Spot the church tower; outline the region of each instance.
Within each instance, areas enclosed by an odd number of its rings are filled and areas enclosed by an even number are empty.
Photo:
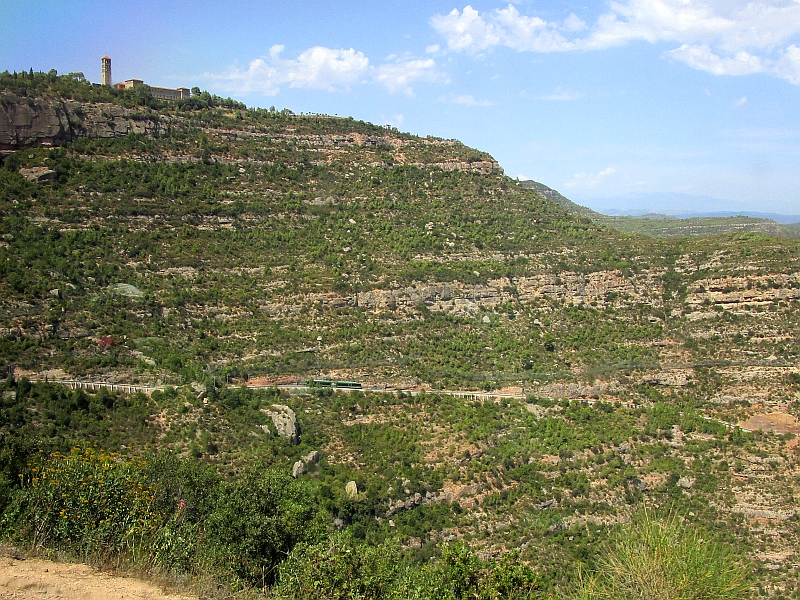
[[[102,85],[111,86],[112,84],[111,61],[110,57],[106,55],[101,60],[101,69],[102,77],[101,81]]]

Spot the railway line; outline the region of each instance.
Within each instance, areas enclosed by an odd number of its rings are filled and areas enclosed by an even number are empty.
[[[356,387],[354,382],[337,382],[352,384],[348,386],[321,386],[310,382],[304,383],[270,385],[266,384],[244,384],[249,389],[268,389],[275,388],[292,392],[308,393],[324,387],[338,391],[349,393],[355,391],[385,393],[402,393],[413,397],[423,394],[440,394],[469,400],[494,401],[505,399],[510,400],[524,400],[528,397],[524,394],[517,394],[494,392],[483,392],[464,390],[424,390],[409,388],[399,388],[383,385],[372,385]],[[126,393],[143,393],[149,395],[156,391],[162,391],[171,386],[147,386],[104,382],[30,377],[29,381],[47,382],[65,386],[71,389],[80,389],[92,391],[104,389]],[[707,416],[701,416],[704,420],[716,422],[731,430],[737,429],[746,432],[751,432],[752,430],[735,425]],[[603,401],[593,398],[581,398],[580,401],[592,405]],[[621,405],[627,408],[635,408],[641,405],[622,401]]]

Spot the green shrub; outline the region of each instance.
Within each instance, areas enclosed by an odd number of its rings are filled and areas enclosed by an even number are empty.
[[[274,591],[275,597],[302,600],[341,600],[359,598],[367,599],[388,598],[392,588],[401,571],[399,560],[399,547],[396,542],[375,546],[358,543],[346,534],[334,534],[326,540],[312,545],[299,545],[279,567],[279,580]]]
[[[438,566],[443,590],[450,597],[460,600],[472,597],[475,593],[478,587],[480,571],[480,558],[461,541],[443,545],[441,560]]]
[[[584,579],[572,597],[576,600],[731,600],[741,598],[747,587],[749,571],[727,546],[704,537],[699,530],[686,524],[674,513],[661,519],[645,512],[635,517],[632,524],[621,528],[615,538],[607,545],[599,559],[597,572]]]
[[[111,559],[155,566],[173,573],[205,573],[236,587],[265,585],[273,581],[276,567],[298,542],[314,542],[325,532],[324,521],[311,490],[285,473],[251,468],[234,481],[225,482],[211,468],[164,453],[147,458],[126,459],[116,454],[90,449],[75,448],[68,454],[38,454],[18,476],[22,485],[12,490],[10,502],[2,518],[3,531],[13,540],[31,548],[63,551],[86,558]]]
[[[4,529],[15,528],[16,537],[26,540],[33,548],[52,548],[74,551],[86,555],[138,551],[155,531],[159,522],[158,516],[153,509],[154,490],[141,477],[141,460],[124,460],[117,455],[86,449],[75,448],[68,455],[57,453],[30,464],[29,472],[18,474],[24,483],[14,496],[3,518]]]
[[[324,521],[317,502],[310,489],[283,472],[250,468],[236,480],[224,484],[213,512],[207,516],[201,550],[204,559],[215,565],[217,572],[238,579],[247,584],[262,586],[274,580],[276,568],[297,543],[315,541],[325,532]]]
[[[162,524],[151,542],[151,561],[157,566],[173,573],[189,573],[203,570],[203,565],[197,565],[198,546],[203,538],[202,523],[215,509],[221,487],[221,478],[212,469],[197,462],[182,460],[173,454],[163,452],[150,458],[144,468],[144,477],[153,483],[154,495],[153,506],[157,513],[162,516]]]
[[[299,545],[280,566],[278,582],[273,591],[276,598],[299,600],[392,599],[483,600],[516,599],[520,600],[531,598],[540,585],[540,580],[533,570],[520,563],[517,552],[507,553],[498,560],[483,561],[463,542],[444,544],[439,560],[431,563],[421,564],[405,560],[396,539],[374,546],[358,542],[346,534],[335,534],[326,540],[314,545]]]
[[[485,574],[480,591],[480,599],[489,600],[502,598],[523,600],[532,597],[541,586],[541,578],[528,566],[521,563],[519,553],[515,550],[505,554],[500,558],[490,562]]]

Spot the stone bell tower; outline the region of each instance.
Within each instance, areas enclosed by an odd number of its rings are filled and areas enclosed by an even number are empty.
[[[102,85],[111,86],[112,84],[111,61],[110,57],[106,55],[101,60],[101,69],[102,77],[101,81]]]

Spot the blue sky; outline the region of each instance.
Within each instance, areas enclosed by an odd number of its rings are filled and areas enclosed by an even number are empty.
[[[415,134],[455,138],[495,155],[509,175],[537,179],[581,203],[603,208],[633,208],[648,194],[665,193],[663,210],[681,194],[724,199],[732,209],[800,215],[800,0],[668,0],[472,2],[252,1],[20,1],[0,0],[0,69],[82,71],[94,82],[100,79],[100,56],[111,55],[115,81],[136,77],[155,85],[200,87],[253,105],[341,115],[392,125]]]

